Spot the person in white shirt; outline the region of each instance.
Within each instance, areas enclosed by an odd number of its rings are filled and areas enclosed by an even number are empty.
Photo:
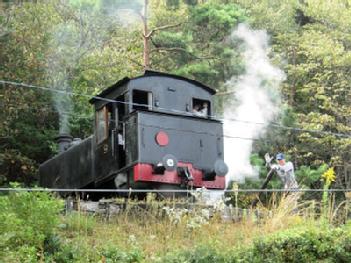
[[[208,104],[209,103],[205,102],[204,101],[203,106],[200,112],[201,112],[201,116],[206,117],[208,116]]]
[[[201,116],[200,107],[201,107],[200,104],[195,104],[193,108],[193,114],[196,116]]]
[[[285,157],[283,153],[279,153],[276,155],[276,159],[278,163],[279,164],[274,164],[270,167],[276,171],[280,179],[283,183],[284,185],[284,189],[296,189],[300,188],[295,178],[294,169],[292,162],[287,162],[285,161]]]
[[[208,115],[208,103],[206,102],[204,102],[202,106],[202,108],[200,104],[195,104],[193,110],[193,114],[196,116],[203,117],[207,117]]]

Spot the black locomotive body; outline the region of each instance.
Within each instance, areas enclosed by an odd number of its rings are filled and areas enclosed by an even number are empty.
[[[68,134],[59,136],[60,153],[40,166],[40,185],[44,187],[57,188],[146,188],[144,189],[175,187],[203,187],[217,189],[223,189],[225,185],[225,175],[228,169],[223,160],[223,130],[221,122],[210,117],[213,104],[213,97],[215,91],[196,81],[169,74],[151,71],[146,71],[143,75],[132,79],[124,78],[89,101],[95,106],[95,134],[82,141],[73,140]],[[200,113],[201,106],[205,112]]]

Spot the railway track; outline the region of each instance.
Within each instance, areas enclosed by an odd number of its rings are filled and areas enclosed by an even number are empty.
[[[99,216],[104,219],[109,220],[114,217],[128,213],[130,215],[140,215],[151,214],[154,216],[164,217],[173,213],[200,215],[209,219],[217,215],[224,221],[236,222],[248,217],[255,218],[258,220],[267,216],[267,213],[255,208],[256,209],[246,209],[236,208],[231,205],[226,205],[222,202],[212,203],[207,203],[202,200],[190,199],[171,199],[163,200],[147,199],[143,201],[125,198],[113,199],[101,199],[97,201],[92,201],[77,199],[67,198],[65,202],[66,204],[66,213],[70,213],[75,211],[87,214]]]

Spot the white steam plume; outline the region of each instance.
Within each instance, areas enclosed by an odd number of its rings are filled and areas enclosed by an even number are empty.
[[[51,87],[58,90],[69,92],[73,91],[72,85],[80,66],[81,60],[85,57],[87,57],[103,46],[107,40],[110,31],[119,27],[118,18],[115,17],[116,10],[118,10],[118,6],[114,1],[94,2],[78,0],[68,2],[67,9],[73,12],[70,16],[62,16],[64,21],[54,26],[51,30],[51,38],[49,44],[46,73],[48,82]],[[69,114],[73,109],[73,105],[72,98],[65,94],[52,93],[52,97],[55,107],[59,114],[60,129],[60,133],[70,133],[69,118]],[[62,9],[59,13],[65,14],[65,6],[57,6]]]
[[[130,2],[118,5],[116,7],[114,15],[122,26],[127,27],[138,25],[141,25],[142,21],[142,20],[141,16],[144,15],[144,7],[145,9],[144,1],[139,0],[135,0]],[[147,12],[147,19],[151,18],[150,17],[151,9],[149,5]]]
[[[79,52],[79,32],[73,23],[68,22],[66,23],[62,23],[58,25],[53,29],[52,36],[50,43],[50,52],[48,56],[46,73],[47,71],[47,78],[52,88],[66,92],[72,92],[72,88],[70,84],[73,78],[72,74],[73,70],[78,62]],[[56,109],[59,114],[59,121],[60,133],[70,133],[69,122],[69,115],[66,114],[72,111],[73,107],[71,97],[65,94],[57,93],[52,93],[52,98]]]
[[[239,121],[230,121],[226,120],[224,123],[224,134],[230,136],[239,138],[231,138],[225,137],[224,141],[225,151],[225,161],[229,167],[229,172],[227,176],[227,186],[230,181],[244,182],[246,178],[256,178],[259,172],[253,168],[250,163],[250,155],[252,150],[253,140],[263,135],[269,123],[279,112],[280,99],[278,89],[280,84],[285,78],[284,73],[279,69],[271,64],[267,54],[268,52],[268,37],[266,31],[259,31],[251,30],[246,24],[240,24],[236,30],[232,33],[232,40],[242,40],[245,50],[243,57],[245,64],[245,74],[241,76],[230,79],[226,84],[229,89],[234,91],[232,97],[228,99],[229,103],[224,110],[224,118],[237,120]]]

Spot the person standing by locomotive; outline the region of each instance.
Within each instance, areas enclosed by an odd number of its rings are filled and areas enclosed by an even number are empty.
[[[283,184],[284,184],[284,189],[297,189],[300,187],[299,186],[295,178],[293,162],[287,162],[285,161],[285,157],[283,153],[278,153],[276,156],[277,164],[275,164],[271,165],[271,168],[275,170]]]

